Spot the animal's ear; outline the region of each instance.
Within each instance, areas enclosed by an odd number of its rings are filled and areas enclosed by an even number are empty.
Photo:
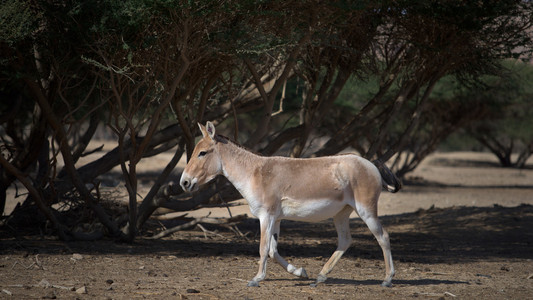
[[[197,123],[204,138],[208,135],[207,130],[206,132],[206,127],[199,123]]]
[[[205,129],[206,129],[206,132],[214,141],[215,137],[215,128],[212,122],[208,121],[207,121]]]

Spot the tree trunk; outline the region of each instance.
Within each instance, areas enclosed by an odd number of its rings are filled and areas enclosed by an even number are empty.
[[[163,204],[169,198],[164,194],[169,192],[173,188],[167,189],[162,189],[161,187],[177,164],[182,156],[184,152],[182,142],[180,142],[171,160],[167,165],[163,171],[158,177],[151,189],[142,202],[138,210],[138,214],[136,224],[137,229],[141,230],[140,229],[153,212]],[[184,192],[179,190],[175,192],[181,193]]]
[[[50,125],[55,131],[63,158],[66,170],[72,182],[84,200],[93,210],[103,225],[107,227],[111,234],[111,235],[115,236],[119,234],[118,228],[116,225],[105,212],[100,205],[97,204],[90,193],[85,186],[74,165],[74,161],[67,142],[67,137],[61,123],[57,119],[53,112],[53,111],[48,102],[40,92],[40,89],[35,82],[26,79],[26,82],[34,93],[38,103]]]

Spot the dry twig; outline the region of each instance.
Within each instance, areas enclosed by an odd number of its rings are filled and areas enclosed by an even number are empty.
[[[224,236],[213,231],[208,230],[200,224],[195,225],[200,228],[204,233],[204,236],[207,240],[207,233],[212,234],[210,235],[215,235],[224,239],[227,239]]]
[[[199,223],[221,225],[230,224],[234,224],[243,220],[247,218],[247,214],[240,215],[230,218],[209,218],[210,213],[205,217],[195,218],[188,222],[187,223],[170,228],[148,238],[149,239],[158,239],[169,235],[175,232],[186,229],[191,228]],[[205,228],[201,229],[204,230]]]

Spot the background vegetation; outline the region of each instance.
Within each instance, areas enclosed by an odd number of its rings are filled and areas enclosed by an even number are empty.
[[[198,132],[196,123],[212,120],[245,146],[266,155],[315,156],[332,155],[351,147],[369,159],[389,160],[400,177],[411,171],[449,135],[459,130],[473,137],[497,155],[503,165],[522,167],[533,150],[531,39],[533,15],[531,1],[335,1],[177,1],[163,0],[37,1],[7,0],[0,5],[0,134],[0,210],[5,206],[7,188],[21,183],[29,192],[22,206],[14,211],[15,216],[31,216],[37,209],[45,219],[28,221],[33,226],[41,226],[47,220],[62,239],[95,239],[105,235],[131,241],[154,210],[164,204],[176,210],[188,210],[208,202],[217,194],[229,200],[239,197],[224,181],[193,196],[184,194],[180,187],[164,184],[181,156],[191,153]],[[99,178],[120,165],[129,196],[128,213],[117,214],[105,207],[98,191]],[[140,204],[137,189],[137,165],[142,159],[172,149],[175,154]],[[80,157],[96,149],[86,149],[100,127],[109,132],[119,146],[84,166],[75,166]],[[87,209],[101,227],[89,232],[79,229],[68,213]],[[60,212],[52,206],[60,203],[70,207]]]

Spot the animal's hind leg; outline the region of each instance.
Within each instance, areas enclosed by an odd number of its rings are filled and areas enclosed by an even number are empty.
[[[353,210],[353,208],[349,206],[345,206],[334,218],[334,223],[337,231],[338,237],[338,245],[336,250],[324,266],[320,272],[314,285],[323,282],[327,279],[327,275],[333,268],[341,257],[351,244],[352,240],[349,225],[349,216]]]
[[[280,227],[281,220],[277,220],[274,225],[273,232],[270,244],[270,249],[269,256],[275,259],[277,263],[278,263],[286,270],[290,273],[303,278],[309,278],[304,268],[297,268],[291,264],[287,262],[284,258],[280,256],[277,250],[277,242],[279,237]]]
[[[361,218],[366,224],[377,240],[383,252],[386,270],[386,276],[382,284],[382,286],[388,287],[392,286],[392,279],[395,272],[392,258],[391,251],[389,236],[387,232],[383,227],[377,216],[377,209],[368,209],[361,205],[356,203],[356,208],[357,212]]]

